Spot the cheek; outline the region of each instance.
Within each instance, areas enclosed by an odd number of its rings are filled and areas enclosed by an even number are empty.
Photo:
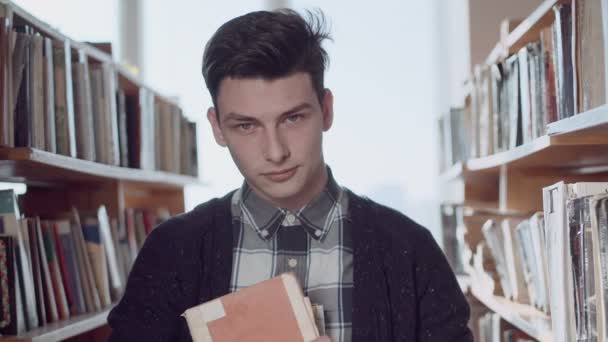
[[[242,171],[244,171],[255,168],[255,166],[260,157],[258,149],[259,144],[255,143],[252,139],[244,139],[241,137],[234,139],[230,139],[227,145],[231,155],[235,163]]]
[[[305,156],[309,158],[313,157],[316,155],[320,154],[322,143],[322,132],[320,128],[313,126],[309,127],[306,127],[306,129],[296,130],[289,132],[290,149],[293,154]]]

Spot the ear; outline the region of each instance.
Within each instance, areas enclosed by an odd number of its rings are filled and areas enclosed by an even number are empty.
[[[323,130],[326,131],[330,129],[333,123],[333,95],[330,89],[325,89],[324,94],[322,105],[323,117]]]
[[[207,112],[207,118],[210,123],[211,124],[215,140],[216,140],[217,144],[223,147],[226,147],[226,142],[224,138],[223,133],[220,126],[220,122],[218,120],[218,114],[215,108],[214,107],[210,107]]]

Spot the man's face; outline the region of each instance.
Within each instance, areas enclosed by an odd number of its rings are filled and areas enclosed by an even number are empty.
[[[333,120],[333,96],[327,89],[321,106],[308,73],[296,73],[289,76],[269,81],[258,78],[226,78],[221,82],[217,100],[218,117],[215,108],[208,109],[208,118],[213,128],[215,139],[219,145],[228,147],[234,161],[248,183],[259,195],[277,206],[290,209],[297,209],[306,204],[325,187],[327,176],[322,153],[322,133],[330,128]]]

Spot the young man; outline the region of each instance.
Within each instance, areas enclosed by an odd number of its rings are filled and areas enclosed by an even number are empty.
[[[188,308],[289,271],[296,274],[312,302],[323,305],[327,334],[332,341],[473,341],[467,325],[469,308],[456,280],[441,251],[428,231],[398,212],[361,197],[338,185],[323,157],[322,138],[333,122],[333,95],[322,82],[328,58],[320,43],[327,38],[322,20],[312,15],[307,21],[294,11],[283,11],[255,12],[233,19],[219,28],[206,47],[203,59],[203,74],[214,104],[207,114],[217,143],[227,148],[245,180],[241,188],[219,199],[214,199],[160,225],[150,234],[132,269],[124,297],[108,317],[113,331],[111,341],[188,341],[190,337],[185,320],[179,316]]]

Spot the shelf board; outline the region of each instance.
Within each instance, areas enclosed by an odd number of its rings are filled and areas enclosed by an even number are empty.
[[[440,180],[443,184],[444,183],[457,179],[465,175],[466,169],[466,164],[462,162],[457,162],[446,170],[440,174]]]
[[[595,143],[587,141],[578,141],[575,139],[560,139],[556,137],[544,136],[538,138],[526,144],[517,147],[511,150],[498,153],[485,157],[472,159],[467,162],[468,169],[472,172],[498,172],[501,166],[507,165],[519,168],[527,168],[578,169],[594,167],[608,164],[608,153],[605,152],[608,148],[608,134],[606,137],[598,139]]]
[[[50,183],[83,182],[113,180],[121,180],[142,183],[148,183],[157,187],[182,187],[188,185],[200,185],[198,178],[161,171],[151,171],[113,166],[85,160],[78,159],[30,148],[0,148],[0,180],[12,182],[37,183]]]
[[[470,292],[481,302],[492,311],[500,315],[503,319],[537,340],[541,342],[547,342],[552,340],[551,322],[549,316],[542,312],[531,306],[513,302],[502,297],[482,292],[477,286],[473,285]]]
[[[550,136],[575,133],[581,131],[601,130],[604,132],[608,132],[608,105],[604,105],[595,109],[567,118],[549,124],[547,128],[547,134]]]
[[[485,63],[488,65],[492,65],[505,56],[506,52],[505,48],[501,42],[500,42],[495,45],[495,46],[490,53],[486,59]]]
[[[523,168],[582,169],[608,165],[608,133],[608,104],[597,108],[551,124],[548,128],[550,135],[542,136],[530,142],[510,150],[484,157],[471,159],[466,162],[466,166],[469,173],[484,172],[497,172],[501,166],[506,165]]]
[[[98,312],[85,314],[68,319],[51,323],[44,326],[24,333],[16,336],[2,336],[1,339],[4,342],[42,342],[59,341],[76,336],[107,324],[107,317],[112,307],[110,307]]]

